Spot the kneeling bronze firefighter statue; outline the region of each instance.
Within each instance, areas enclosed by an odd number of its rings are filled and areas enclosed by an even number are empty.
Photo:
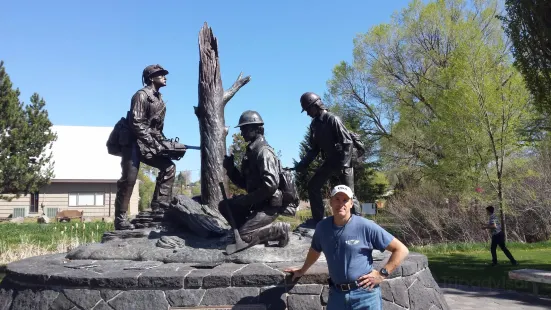
[[[244,139],[248,144],[239,171],[235,166],[233,156],[225,156],[224,167],[229,178],[233,183],[247,191],[246,195],[235,196],[228,200],[221,201],[219,208],[220,213],[231,223],[233,229],[237,229],[236,238],[237,243],[234,247],[230,247],[226,250],[239,251],[257,244],[276,240],[281,248],[289,243],[290,224],[282,222],[275,222],[283,206],[283,192],[279,189],[281,165],[274,151],[264,138],[263,120],[256,111],[245,111],[240,117],[238,126]],[[243,242],[239,242],[239,236]]]

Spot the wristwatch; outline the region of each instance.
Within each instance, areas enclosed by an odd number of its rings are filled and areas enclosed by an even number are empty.
[[[383,269],[380,269],[379,273],[384,277],[385,277],[385,278],[389,276],[389,273],[386,268],[381,268]]]

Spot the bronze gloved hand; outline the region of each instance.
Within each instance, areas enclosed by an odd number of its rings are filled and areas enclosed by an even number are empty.
[[[296,164],[294,168],[296,172],[301,172],[305,171],[307,167],[301,162],[300,162]]]
[[[230,156],[224,156],[223,165],[223,167],[227,170],[231,170],[234,166],[234,156],[233,154]]]
[[[230,206],[242,207],[243,206],[249,206],[250,204],[247,200],[247,195],[236,195],[238,196],[234,196],[230,201]]]

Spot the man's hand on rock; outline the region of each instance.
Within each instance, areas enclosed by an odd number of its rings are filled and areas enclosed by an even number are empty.
[[[299,278],[303,276],[304,275],[304,271],[302,271],[302,268],[291,267],[284,270],[286,272],[291,273],[293,274],[292,279],[292,281],[294,281]]]

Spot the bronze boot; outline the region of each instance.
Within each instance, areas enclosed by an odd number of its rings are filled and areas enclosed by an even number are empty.
[[[115,218],[114,222],[115,230],[132,230],[135,228],[133,224],[131,224],[127,217],[127,213],[125,212],[120,212]]]
[[[270,241],[278,241],[277,247],[285,247],[289,243],[290,239],[289,235],[290,233],[290,224],[285,222],[275,222],[270,225],[260,229],[256,231],[254,235],[258,239],[257,243],[262,243],[266,246],[268,246]],[[253,240],[254,242],[254,236]]]
[[[273,227],[277,232],[277,236],[278,236],[277,240],[279,241],[278,243],[278,247],[284,247],[289,243],[290,239],[290,224],[286,222],[277,222],[276,224],[275,222]]]

